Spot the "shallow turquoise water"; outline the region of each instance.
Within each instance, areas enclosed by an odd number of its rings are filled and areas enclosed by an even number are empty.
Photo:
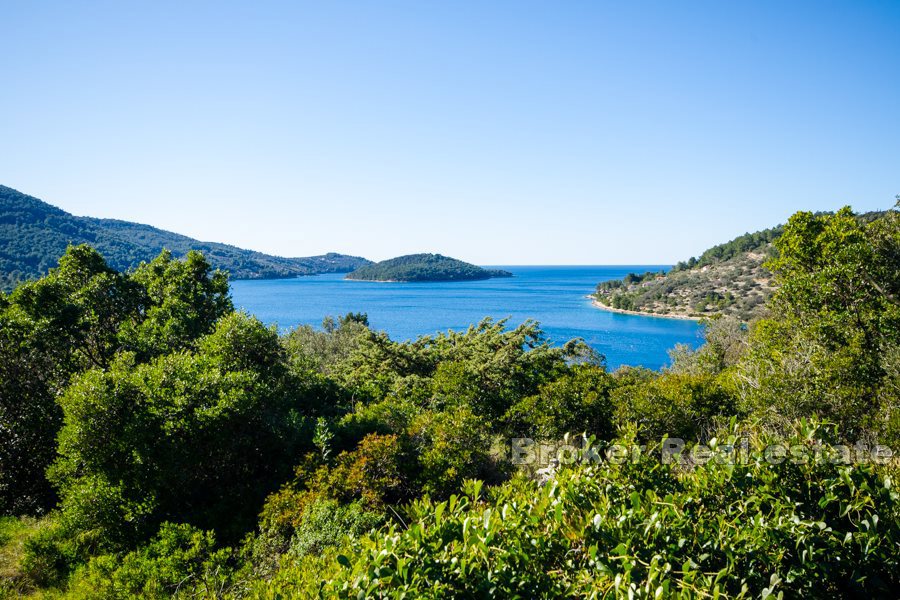
[[[659,368],[668,362],[667,350],[679,342],[697,346],[700,342],[700,326],[691,321],[617,314],[594,308],[587,297],[599,281],[620,278],[629,273],[667,268],[660,266],[499,266],[514,273],[514,277],[470,282],[434,283],[384,283],[348,281],[338,274],[279,280],[232,281],[234,305],[247,310],[266,323],[288,328],[301,324],[320,325],[326,315],[336,316],[352,312],[366,312],[373,328],[386,331],[393,339],[404,340],[446,329],[463,329],[487,316],[509,319],[513,325],[530,318],[539,321],[551,343],[560,344],[579,336],[606,356],[611,369],[624,364]]]

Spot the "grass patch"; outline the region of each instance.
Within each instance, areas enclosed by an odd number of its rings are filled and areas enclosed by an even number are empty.
[[[0,517],[0,600],[9,599],[33,595],[36,591],[21,571],[21,565],[26,540],[41,526],[42,521],[32,517]]]

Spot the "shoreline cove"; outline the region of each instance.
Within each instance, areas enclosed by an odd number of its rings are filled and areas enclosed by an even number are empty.
[[[697,323],[691,320],[667,319],[622,319],[611,312],[597,310],[585,300],[598,281],[623,277],[633,271],[662,267],[654,266],[601,266],[572,267],[522,266],[506,267],[515,277],[472,281],[402,283],[345,279],[344,273],[280,280],[233,281],[231,287],[235,306],[245,309],[265,323],[287,329],[302,325],[320,326],[324,317],[363,312],[367,314],[372,329],[384,331],[394,340],[411,340],[449,330],[464,332],[487,317],[497,320],[509,318],[509,328],[531,319],[538,321],[550,345],[560,345],[579,337],[606,357],[610,366],[637,365],[657,370],[668,364],[668,351],[677,344],[699,345],[701,340]]]
[[[589,295],[585,297],[590,299],[592,305],[596,308],[610,312],[635,316],[653,317],[680,320],[686,320],[698,322],[702,320],[705,317],[698,317],[683,315],[660,314],[614,308],[605,305],[596,300],[593,296]]]

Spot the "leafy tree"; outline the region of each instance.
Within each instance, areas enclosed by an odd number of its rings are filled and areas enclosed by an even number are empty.
[[[771,304],[773,317],[755,326],[750,343],[751,348],[736,375],[737,387],[747,407],[777,419],[817,415],[837,422],[852,439],[868,428],[877,428],[876,421],[894,398],[884,390],[889,380],[889,360],[900,341],[900,308],[895,295],[900,286],[900,269],[896,260],[900,243],[900,222],[895,209],[867,223],[856,217],[848,207],[833,215],[795,214],[776,243],[780,255],[768,264],[780,284]]]
[[[717,417],[732,416],[737,412],[734,397],[716,378],[706,375],[664,374],[649,380],[620,385],[613,391],[612,402],[615,407],[615,420],[622,429],[632,424],[637,424],[642,440],[657,441],[667,436],[691,440],[698,440],[713,427]]]
[[[408,430],[416,460],[416,488],[435,498],[445,498],[459,489],[464,480],[476,478],[485,481],[499,482],[505,475],[502,468],[491,454],[491,438],[488,424],[482,419],[473,414],[470,408],[461,406],[445,411],[425,411],[412,421]]]
[[[175,260],[167,250],[149,263],[142,263],[130,278],[144,289],[141,319],[130,327],[123,328],[121,336],[128,348],[136,352],[140,360],[189,347],[200,337],[211,332],[217,320],[224,315],[233,311],[226,274],[220,271],[214,271],[208,261],[198,252],[190,251],[184,260]]]
[[[323,465],[303,483],[309,489],[321,496],[332,498],[345,502],[360,501],[367,509],[382,510],[386,505],[399,503],[410,499],[414,491],[412,486],[414,458],[406,440],[395,434],[382,435],[373,433],[365,436],[354,450],[342,452],[336,457],[332,466]]]
[[[685,345],[677,345],[669,352],[672,363],[667,371],[676,373],[717,375],[739,362],[748,348],[749,328],[739,320],[729,316],[717,315],[704,321],[704,344],[695,350]]]
[[[216,531],[230,540],[246,530],[266,494],[284,478],[300,443],[302,398],[294,398],[286,361],[275,331],[235,312],[219,321],[214,332],[198,340],[196,352],[177,352],[137,365],[133,354],[122,354],[107,371],[92,370],[77,378],[61,399],[64,417],[59,449],[61,457],[53,469],[54,480],[61,486],[63,519],[78,524],[73,534],[94,529],[106,541],[99,549],[110,551],[141,541],[164,521],[184,522]],[[116,511],[143,516],[95,523],[93,501],[81,493],[86,484],[90,489],[112,486],[123,496]]]
[[[302,325],[292,330],[282,339],[293,365],[298,369],[317,372],[323,374],[328,374],[335,370],[338,364],[346,360],[355,349],[361,344],[363,339],[369,338],[372,333],[368,327],[366,314],[360,318],[352,318],[352,313],[340,318],[336,321],[329,317],[324,319],[322,329],[318,330],[308,325]]]
[[[53,502],[53,494],[43,474],[55,456],[56,438],[61,420],[61,413],[56,402],[72,375],[89,368],[106,367],[118,348],[117,331],[122,324],[134,319],[139,289],[125,277],[109,268],[97,252],[86,246],[69,247],[56,269],[43,279],[24,284],[0,304],[0,513],[16,513],[42,511]]]
[[[505,416],[507,432],[510,437],[530,437],[540,439],[559,439],[567,433],[587,433],[603,440],[610,440],[615,432],[613,422],[613,407],[610,396],[615,384],[615,379],[602,368],[589,364],[578,366],[554,380],[541,386],[537,394],[523,399],[512,407]]]

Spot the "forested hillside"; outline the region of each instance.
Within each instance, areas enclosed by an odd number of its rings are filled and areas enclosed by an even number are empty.
[[[55,271],[0,298],[0,513],[0,597],[151,598],[890,598],[900,589],[900,470],[889,449],[900,449],[900,220],[896,209],[864,222],[846,208],[832,215],[796,213],[785,226],[768,265],[774,284],[765,315],[747,324],[728,315],[709,320],[702,348],[673,348],[671,366],[661,371],[625,367],[609,372],[602,357],[576,339],[562,347],[549,346],[537,324],[484,321],[466,330],[399,342],[369,328],[366,314],[351,314],[281,334],[231,306],[227,283],[198,252],[178,261],[166,254],[123,275],[88,246],[70,247]]]
[[[438,254],[413,254],[390,259],[362,267],[347,275],[347,279],[375,281],[398,282],[459,281],[488,279],[495,277],[509,277],[513,275],[506,271],[485,269],[469,263]]]
[[[368,263],[365,259],[332,253],[324,255],[304,258],[282,258],[218,243],[203,242],[145,225],[115,220],[77,217],[39,200],[4,186],[0,186],[0,290],[8,291],[19,282],[39,277],[55,266],[69,244],[90,244],[101,252],[110,265],[119,270],[127,270],[152,259],[165,248],[179,258],[194,250],[201,251],[215,268],[227,270],[232,278],[280,278],[331,272],[348,272]]]

